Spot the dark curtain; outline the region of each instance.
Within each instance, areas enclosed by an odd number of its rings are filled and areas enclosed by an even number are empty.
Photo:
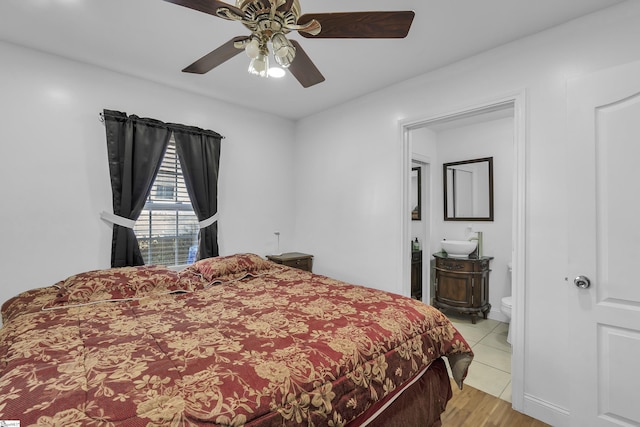
[[[134,115],[127,117],[126,113],[104,110],[103,114],[106,131],[109,167],[113,198],[113,210],[115,215],[136,221],[142,211],[170,139],[171,131],[166,124],[152,119],[140,118]],[[144,265],[137,239],[132,229],[114,223],[113,232],[111,263],[112,267]]]
[[[220,148],[222,136],[212,131],[178,125],[171,125],[174,135],[178,156],[194,211],[199,221],[207,220],[217,213],[217,188],[220,154]],[[217,237],[218,224],[216,220],[210,225],[200,229],[197,259],[219,256]]]

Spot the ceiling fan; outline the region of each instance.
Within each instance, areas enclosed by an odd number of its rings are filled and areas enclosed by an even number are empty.
[[[403,38],[407,35],[414,17],[414,11],[381,11],[301,14],[299,0],[236,0],[236,6],[215,0],[165,0],[165,1],[229,20],[240,22],[251,31],[251,35],[235,37],[182,70],[189,73],[204,74],[235,56],[243,49],[251,59],[249,72],[264,77],[269,76],[269,45],[271,45],[276,62],[283,68],[288,69],[305,89],[324,81],[324,77],[297,41],[287,39],[286,34],[296,30],[305,38]]]

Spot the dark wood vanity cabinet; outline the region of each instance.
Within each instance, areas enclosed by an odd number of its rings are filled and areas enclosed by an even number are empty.
[[[457,258],[449,257],[444,253],[436,253],[435,258],[435,297],[432,304],[439,309],[447,309],[471,315],[474,325],[480,312],[486,320],[491,307],[489,300],[489,284],[490,262],[494,257],[466,258]]]
[[[411,297],[418,300],[422,300],[422,251],[420,250],[412,251],[411,266]]]

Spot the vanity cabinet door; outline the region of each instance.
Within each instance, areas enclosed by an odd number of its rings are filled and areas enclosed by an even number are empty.
[[[440,271],[438,275],[436,287],[437,286],[436,297],[438,301],[451,306],[464,307],[469,307],[473,295],[472,282],[469,277],[463,273],[456,273],[444,271]]]

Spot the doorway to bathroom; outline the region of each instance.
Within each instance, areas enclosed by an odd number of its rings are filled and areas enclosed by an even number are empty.
[[[505,322],[509,319],[500,310],[502,297],[512,295],[514,308],[511,322],[512,334],[511,383],[513,408],[518,409],[524,405],[524,372],[522,334],[517,332],[524,330],[524,228],[524,169],[525,165],[523,105],[524,93],[441,114],[400,122],[403,151],[404,184],[402,256],[403,274],[402,281],[409,293],[412,254],[408,252],[416,235],[425,235],[421,245],[423,256],[423,288],[422,301],[430,304],[434,295],[432,254],[441,251],[441,239],[466,240],[480,230],[484,236],[484,254],[492,256],[491,277],[489,296],[492,307],[488,317],[493,321]],[[495,214],[491,221],[471,220],[444,220],[444,163],[477,159],[493,157]],[[412,219],[408,199],[411,195],[410,171],[416,164],[416,158],[429,165],[429,213],[423,214],[429,219],[420,223],[418,231]]]

